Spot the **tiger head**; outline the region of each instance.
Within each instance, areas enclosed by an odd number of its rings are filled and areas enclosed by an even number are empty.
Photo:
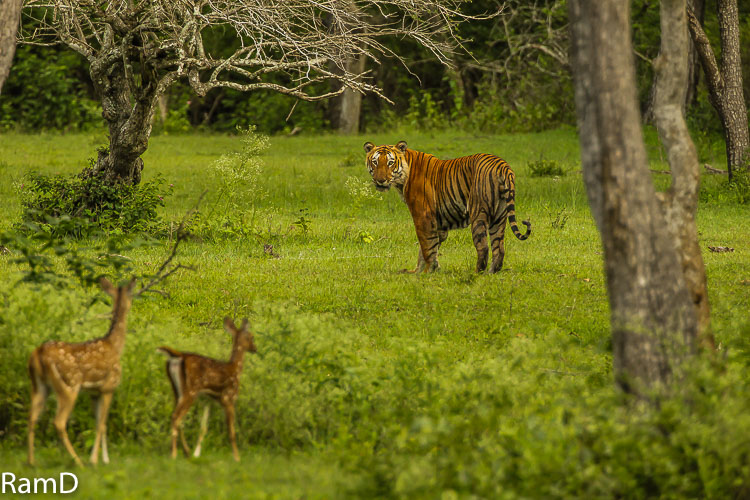
[[[364,143],[364,149],[366,153],[366,164],[375,184],[376,189],[380,191],[387,191],[393,184],[398,188],[402,188],[408,178],[409,172],[409,165],[406,158],[407,144],[405,141],[400,141],[395,146],[389,145],[376,146],[370,142]]]

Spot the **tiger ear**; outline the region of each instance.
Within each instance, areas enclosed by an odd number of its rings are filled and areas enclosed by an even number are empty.
[[[403,153],[405,153],[407,149],[407,142],[402,140],[397,143],[396,148]]]
[[[364,145],[364,149],[366,153],[368,153],[375,147],[373,143],[369,142],[365,142]]]

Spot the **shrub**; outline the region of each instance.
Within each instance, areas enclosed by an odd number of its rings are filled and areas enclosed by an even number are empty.
[[[540,156],[539,160],[533,161],[528,163],[528,167],[530,171],[530,175],[533,177],[545,177],[564,176],[567,172],[554,160],[547,160]]]
[[[22,222],[36,224],[48,230],[62,231],[70,236],[79,237],[90,236],[94,230],[100,229],[108,233],[157,233],[164,229],[164,223],[156,210],[164,205],[164,198],[172,193],[172,185],[165,187],[161,176],[134,186],[125,184],[112,184],[95,177],[60,175],[47,176],[36,173],[28,173],[18,185],[20,192],[22,211]],[[48,223],[48,218],[69,217],[72,223],[53,227]]]
[[[23,130],[57,130],[61,131],[84,130],[102,126],[101,107],[99,103],[91,98],[87,89],[88,73],[85,59],[76,53],[55,47],[46,47],[19,45],[15,56],[12,70],[4,86],[0,103],[0,128],[5,129],[17,128]]]

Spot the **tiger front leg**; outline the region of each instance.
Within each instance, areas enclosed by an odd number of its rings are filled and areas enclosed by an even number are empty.
[[[410,274],[417,274],[423,271],[425,265],[424,258],[422,252],[421,245],[418,251],[418,260],[416,268],[412,270],[407,269],[403,269],[399,272]]]
[[[416,273],[425,272],[429,273],[439,270],[438,257],[438,252],[440,244],[444,241],[445,237],[440,238],[442,233],[438,232],[433,232],[425,234],[418,234],[420,246],[420,253],[421,259],[419,259],[417,268],[415,271]]]

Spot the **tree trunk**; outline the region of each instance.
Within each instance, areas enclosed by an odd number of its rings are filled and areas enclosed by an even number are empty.
[[[155,90],[148,92],[141,92],[139,96],[131,101],[132,94],[124,66],[120,63],[101,67],[92,63],[91,74],[95,87],[101,98],[103,110],[102,114],[108,125],[109,133],[109,148],[99,152],[97,163],[83,174],[98,176],[108,183],[123,183],[135,185],[140,182],[143,163],[141,156],[147,148],[152,126],[152,121],[157,98]]]
[[[640,394],[669,384],[683,360],[694,351],[697,332],[697,320],[681,269],[681,262],[671,234],[664,230],[666,223],[651,179],[638,108],[629,20],[629,2],[618,0],[570,0],[568,4],[571,34],[571,51],[584,178],[592,211],[602,238],[611,318],[614,372],[618,383],[626,390]]]
[[[714,345],[709,329],[710,316],[705,269],[699,245],[695,215],[698,203],[700,168],[695,147],[689,133],[684,117],[685,96],[689,88],[690,68],[690,38],[688,33],[685,0],[661,0],[660,7],[661,44],[659,55],[654,64],[657,75],[654,100],[654,117],[661,141],[667,152],[673,183],[667,193],[660,193],[668,229],[675,238],[681,259],[683,276],[691,295],[698,323],[698,337],[704,346],[712,349]]]
[[[331,120],[333,128],[342,134],[355,134],[359,132],[360,117],[362,102],[362,94],[347,87],[341,95],[333,98],[331,104]],[[358,57],[348,59],[346,63],[348,71],[355,74],[360,74],[364,72],[365,66],[365,59],[363,55]]]
[[[697,91],[700,80],[700,59],[694,42],[691,37],[688,37],[689,42],[688,57],[688,75],[683,109],[685,113],[694,105],[697,100]],[[688,8],[693,11],[699,23],[703,25],[705,14],[705,0],[688,0]]]
[[[20,14],[22,6],[22,0],[0,0],[0,94],[4,83],[9,74],[16,46],[16,34],[20,21]]]
[[[688,75],[685,81],[685,96],[682,105],[684,115],[697,98],[697,89],[700,77],[700,66],[698,54],[695,45],[690,37],[687,50],[688,58]],[[655,123],[656,89],[658,85],[658,72],[655,70],[652,85],[650,89],[647,106],[644,115],[644,123]],[[694,12],[702,26],[703,23],[705,7],[704,0],[688,0],[688,8]]]
[[[740,51],[739,20],[737,0],[717,0],[721,45],[721,67],[718,66],[708,39],[694,13],[688,12],[690,32],[698,52],[707,80],[710,100],[720,117],[725,131],[728,170],[730,182],[737,168],[750,168],[745,162],[745,156],[750,144],[750,135],[748,130],[747,111],[743,95],[742,74]]]

